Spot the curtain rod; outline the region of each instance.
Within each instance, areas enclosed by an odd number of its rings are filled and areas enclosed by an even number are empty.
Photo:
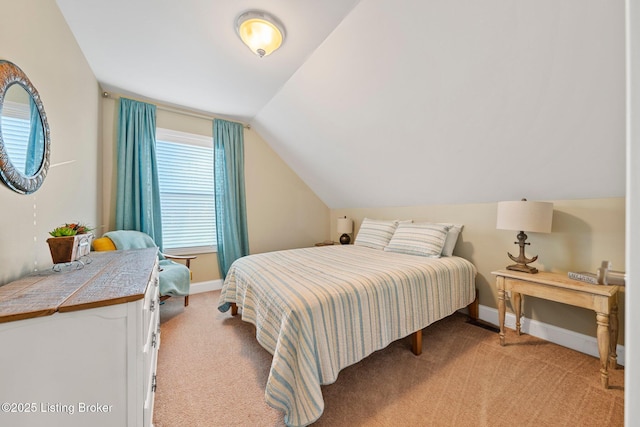
[[[211,120],[215,119],[216,117],[209,115],[192,111],[185,109],[158,104],[154,102],[148,102],[153,104],[157,107],[155,108],[165,111],[202,119]],[[123,96],[117,95],[112,94],[107,91],[103,91],[101,95],[105,98],[110,98],[116,100]],[[240,122],[235,121],[238,123],[241,123],[245,129],[251,129],[251,125]],[[146,102],[148,101],[140,101],[142,102]]]

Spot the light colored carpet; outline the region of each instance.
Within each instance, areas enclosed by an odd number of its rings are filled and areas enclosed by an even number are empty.
[[[415,357],[410,350],[410,338],[399,340],[362,361],[343,370],[334,384],[323,386],[325,412],[313,426],[515,426],[624,426],[624,369],[610,371],[610,390],[600,387],[599,361],[595,358],[527,335],[517,337],[511,329],[507,331],[507,346],[500,347],[497,333],[466,323],[466,316],[455,314],[430,326],[423,331],[423,354]],[[190,296],[190,306],[183,308],[181,298],[168,299],[161,307],[161,342],[157,372],[158,386],[155,399],[154,424],[158,427],[203,426],[284,426],[282,413],[269,407],[263,399],[272,356],[256,342],[254,326],[217,309],[218,291]]]

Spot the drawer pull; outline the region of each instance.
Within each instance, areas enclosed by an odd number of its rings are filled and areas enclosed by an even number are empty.
[[[154,374],[152,380],[152,392],[154,392],[155,393],[157,386],[156,374]]]
[[[154,300],[152,300],[150,304],[150,310],[152,313],[155,309],[155,305],[156,301]]]
[[[154,332],[153,331],[152,338],[152,342],[151,344],[153,348],[155,348],[157,343],[157,334]]]

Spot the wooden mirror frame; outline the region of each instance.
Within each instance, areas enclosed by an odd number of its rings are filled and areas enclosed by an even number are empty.
[[[0,122],[0,178],[8,187],[17,192],[23,194],[29,194],[35,192],[42,184],[45,178],[49,168],[50,146],[50,132],[44,108],[39,94],[26,75],[17,65],[5,60],[0,60],[0,117],[2,116],[3,106],[6,93],[9,87],[14,84],[18,84],[25,89],[37,107],[43,129],[43,141],[44,145],[42,162],[35,174],[31,176],[27,176],[19,170],[13,165],[6,149],[2,132],[2,127]]]

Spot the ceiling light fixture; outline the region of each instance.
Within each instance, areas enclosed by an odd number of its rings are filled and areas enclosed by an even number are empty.
[[[274,17],[264,12],[254,11],[248,11],[239,16],[236,22],[236,30],[240,38],[251,50],[261,58],[270,54],[279,48],[283,42],[285,37],[285,31],[283,25]]]

